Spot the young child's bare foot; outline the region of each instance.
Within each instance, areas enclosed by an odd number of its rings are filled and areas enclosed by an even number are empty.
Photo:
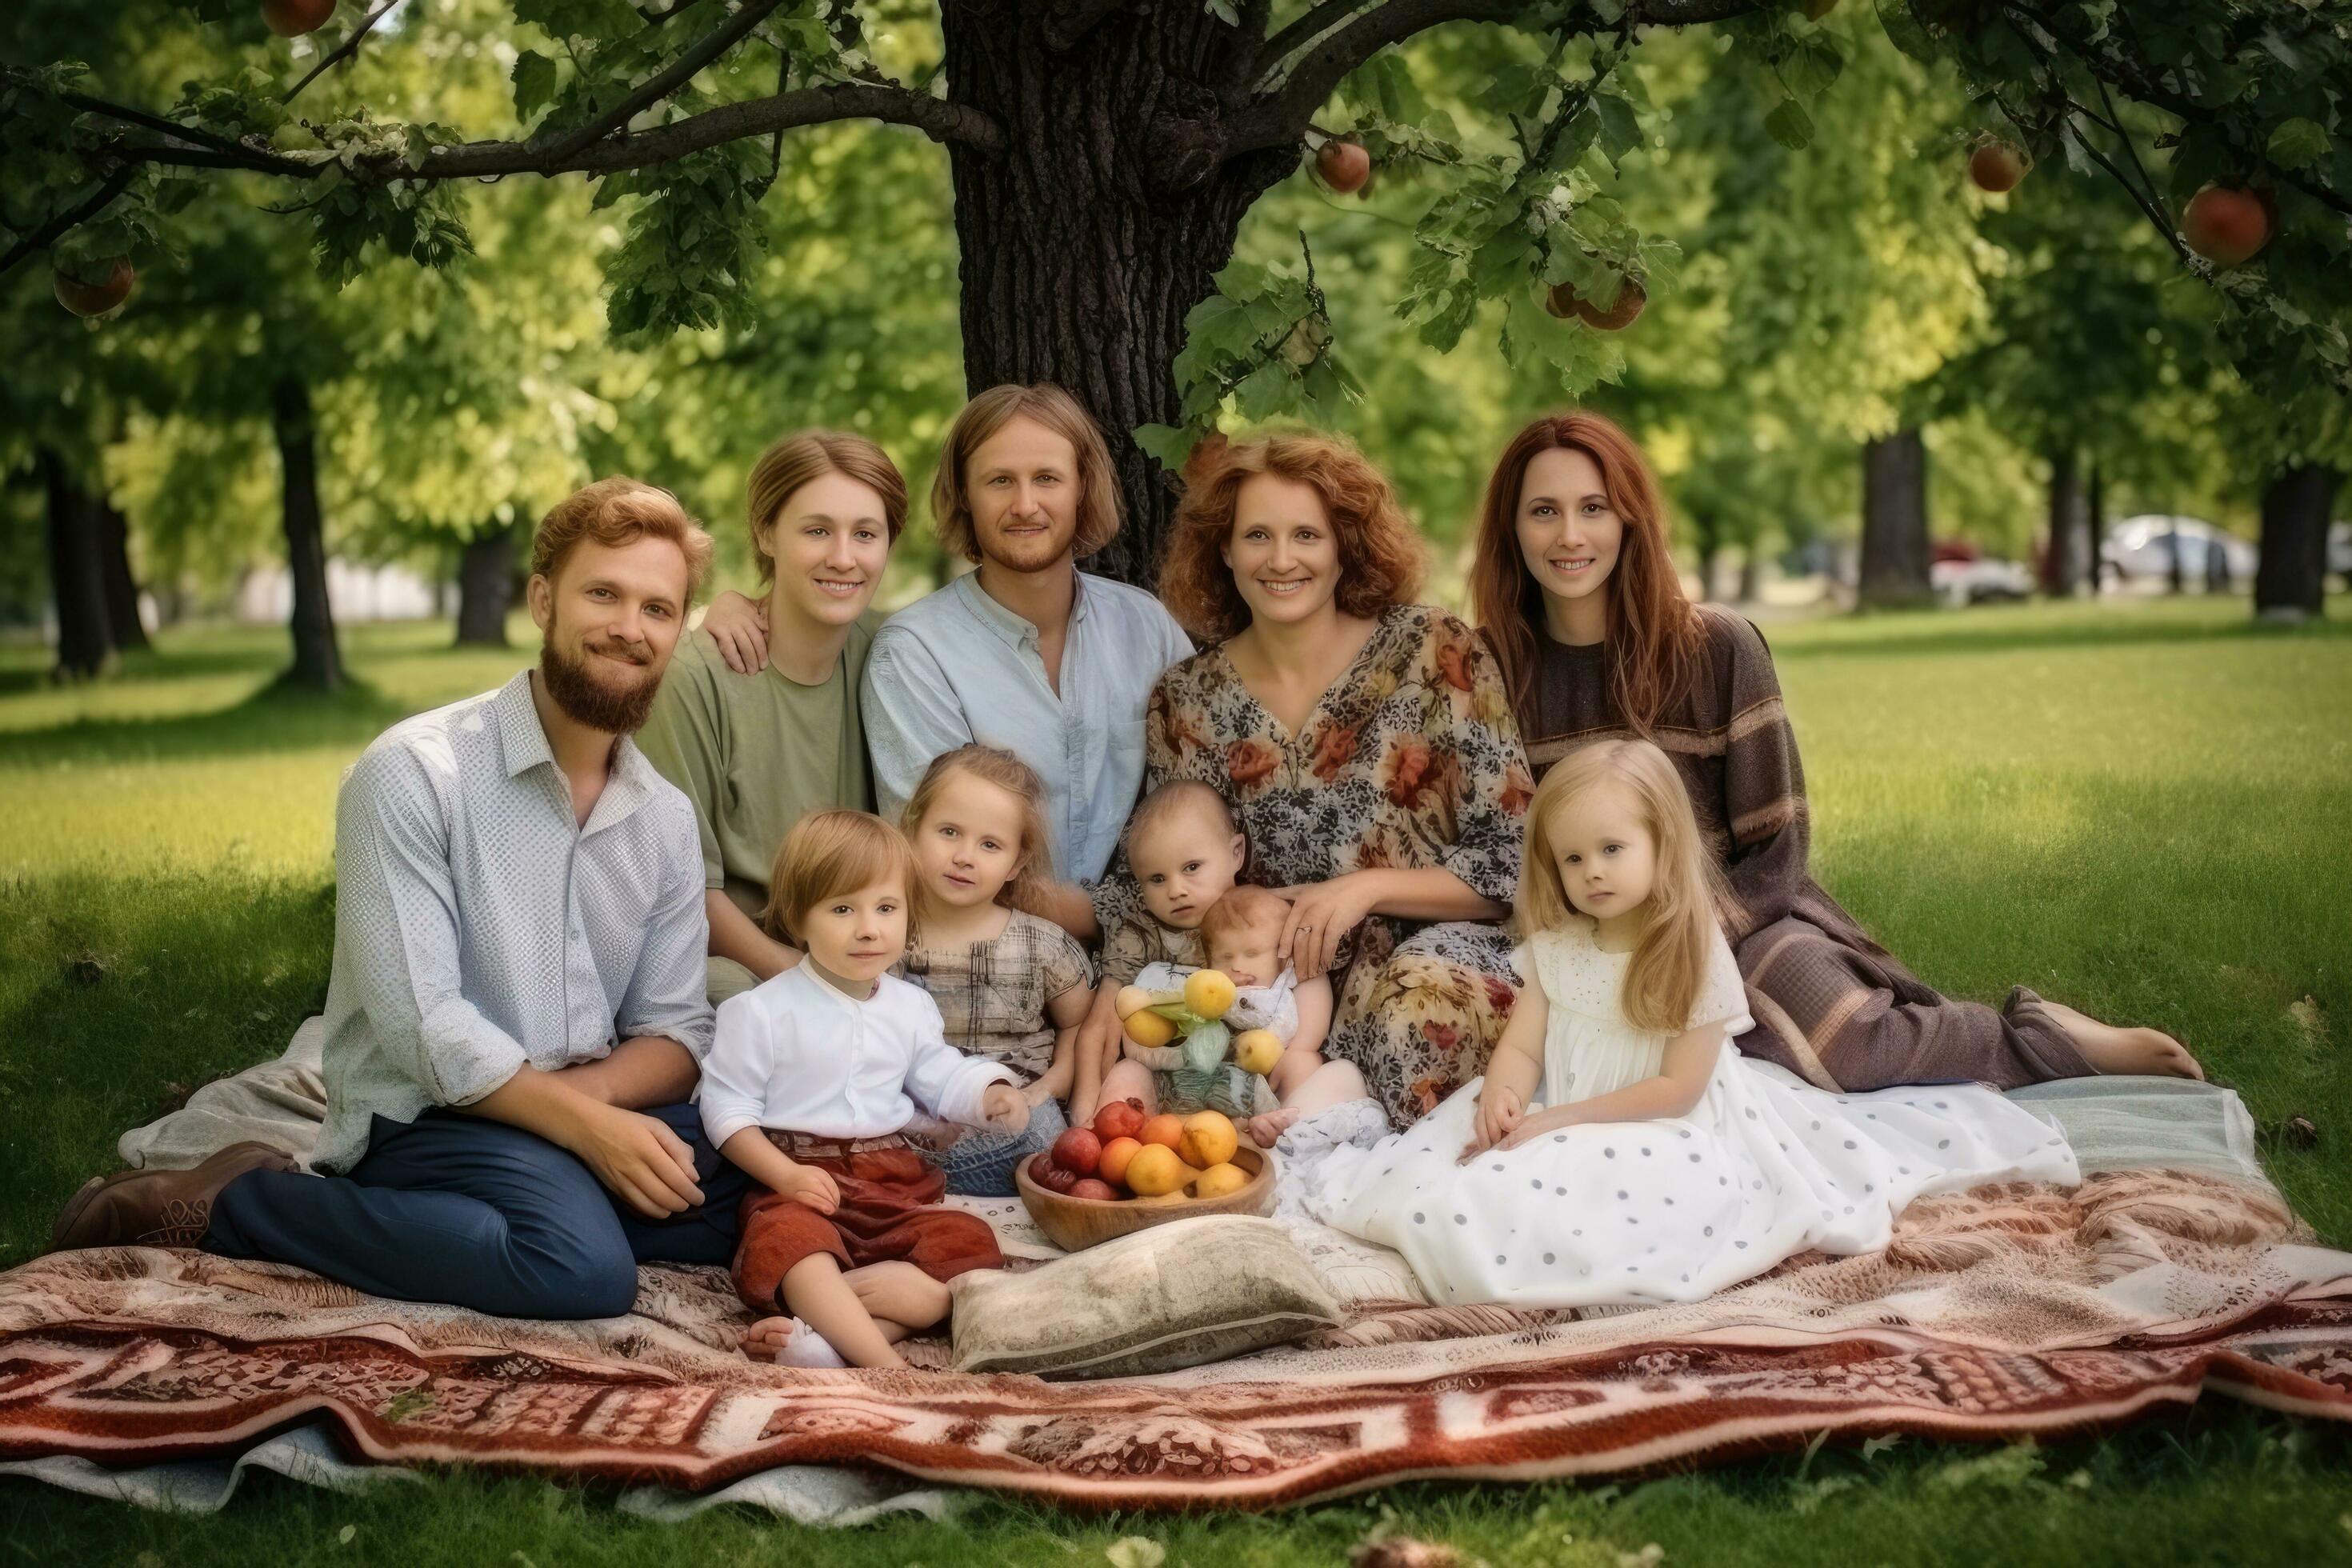
[[[869,1314],[878,1321],[894,1322],[917,1331],[939,1322],[950,1314],[952,1297],[949,1287],[909,1262],[891,1262],[866,1266],[844,1277]]]
[[[813,1369],[842,1368],[849,1364],[828,1342],[796,1317],[778,1316],[759,1320],[741,1335],[741,1347],[750,1357],[794,1367]]]
[[[1283,1107],[1252,1118],[1244,1125],[1246,1134],[1254,1144],[1261,1150],[1270,1150],[1274,1147],[1283,1132],[1299,1119],[1302,1112],[1296,1108]]]
[[[2042,1005],[2055,1016],[2084,1058],[2102,1075],[2154,1075],[2184,1077],[2202,1081],[2206,1075],[2195,1058],[2175,1038],[2154,1028],[2111,1026],[2045,997]]]

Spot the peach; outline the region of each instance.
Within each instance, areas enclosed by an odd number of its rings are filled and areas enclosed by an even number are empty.
[[[1172,1114],[1164,1112],[1145,1120],[1136,1135],[1141,1144],[1164,1146],[1174,1152],[1182,1141],[1184,1131],[1183,1120]]]
[[[1112,1139],[1103,1146],[1097,1174],[1115,1186],[1125,1185],[1129,1163],[1143,1145],[1133,1136],[1120,1136]]]

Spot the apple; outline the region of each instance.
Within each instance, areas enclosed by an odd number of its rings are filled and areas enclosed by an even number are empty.
[[[2257,255],[2271,240],[2273,225],[2273,212],[2262,195],[2245,189],[2210,184],[2192,196],[2183,215],[2183,234],[2189,247],[2219,267],[2238,266]]]
[[[1145,1119],[1145,1110],[1139,1099],[1130,1098],[1124,1100],[1111,1101],[1098,1109],[1091,1123],[1093,1131],[1108,1144],[1122,1138],[1132,1139]]]
[[[1181,1142],[1184,1127],[1182,1120],[1174,1114],[1163,1112],[1150,1118],[1142,1123],[1136,1135],[1142,1144],[1163,1146],[1173,1152]]]
[[[1110,1140],[1104,1144],[1097,1170],[1097,1176],[1116,1186],[1126,1184],[1129,1166],[1134,1155],[1144,1146],[1133,1136],[1120,1136]]]
[[[1990,193],[2003,193],[2014,188],[2023,178],[2029,167],[2021,148],[2005,139],[1994,138],[1979,143],[1970,153],[1969,163],[1969,176],[1979,187]]]
[[[1368,151],[1360,144],[1352,141],[1334,138],[1326,141],[1317,152],[1315,162],[1316,172],[1325,184],[1339,195],[1352,195],[1364,187],[1371,174],[1371,161]]]
[[[1076,1182],[1066,1194],[1074,1198],[1108,1202],[1119,1201],[1120,1195],[1109,1184],[1097,1178],[1087,1177]]]
[[[1098,1167],[1103,1143],[1095,1132],[1085,1128],[1073,1128],[1065,1131],[1057,1138],[1051,1151],[1053,1163],[1080,1177],[1091,1177]]]
[[[1640,316],[1646,303],[1646,291],[1639,281],[1628,277],[1622,285],[1614,303],[1606,310],[1600,310],[1576,294],[1571,285],[1564,282],[1551,286],[1545,298],[1545,309],[1556,318],[1568,319],[1571,316],[1597,331],[1611,331],[1622,330]]]
[[[1041,1153],[1033,1157],[1029,1168],[1030,1180],[1041,1188],[1061,1194],[1066,1194],[1078,1179],[1076,1173],[1059,1166],[1046,1154]]]
[[[336,0],[262,0],[261,14],[269,29],[279,37],[289,37],[309,34],[324,26],[336,9]]]
[[[58,302],[77,316],[87,318],[103,315],[120,306],[131,291],[136,271],[128,258],[117,258],[98,264],[96,278],[76,276],[53,261],[53,288]]]

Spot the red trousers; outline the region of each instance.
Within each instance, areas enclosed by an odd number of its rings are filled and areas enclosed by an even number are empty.
[[[940,1282],[974,1268],[1002,1267],[1003,1258],[990,1226],[971,1214],[930,1206],[945,1194],[945,1173],[909,1147],[856,1148],[772,1135],[795,1163],[826,1171],[839,1188],[840,1205],[831,1215],[761,1186],[743,1199],[733,1278],[740,1299],[756,1312],[786,1311],[780,1290],[786,1274],[804,1258],[820,1252],[832,1256],[844,1270],[886,1261],[908,1261]],[[821,1147],[848,1151],[830,1155],[805,1152]]]

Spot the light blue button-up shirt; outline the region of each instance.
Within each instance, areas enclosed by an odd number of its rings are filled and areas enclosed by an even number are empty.
[[[626,738],[615,744],[610,776],[584,826],[577,823],[568,784],[552,757],[525,670],[499,689],[402,721],[375,740],[346,774],[338,796],[336,934],[322,1050],[329,1110],[312,1163],[323,1170],[347,1170],[365,1152],[373,1114],[408,1122],[428,1107],[473,1104],[527,1064],[550,1071],[606,1056],[619,1040],[645,1036],[675,1038],[699,1061],[712,1042],[713,1016],[705,996],[707,932],[703,868],[693,808]]]
[[[894,823],[930,761],[946,751],[974,742],[1012,752],[1037,770],[1045,784],[1055,875],[1091,884],[1108,868],[1145,774],[1144,718],[1150,695],[1163,669],[1195,651],[1186,635],[1155,596],[1128,584],[1080,573],[1055,689],[1042,659],[1038,629],[981,590],[977,574],[967,574],[897,613],[876,634],[864,677],[862,713],[880,813]]]

